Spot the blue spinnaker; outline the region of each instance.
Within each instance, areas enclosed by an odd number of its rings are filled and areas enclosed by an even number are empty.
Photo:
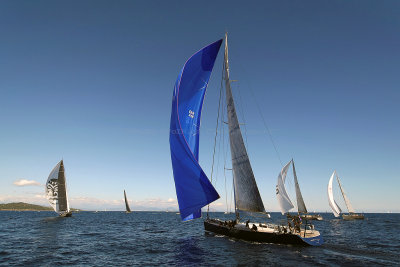
[[[186,62],[177,79],[174,90],[172,105],[170,132],[170,143],[171,157],[178,203],[180,211],[181,219],[185,221],[201,217],[201,208],[214,201],[220,197],[202,169],[198,162],[199,148],[199,131],[201,114],[204,97],[209,80],[222,40],[222,39],[207,46],[196,53]]]

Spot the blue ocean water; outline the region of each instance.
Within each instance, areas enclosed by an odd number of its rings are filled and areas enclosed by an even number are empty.
[[[172,212],[135,212],[128,214],[121,212],[75,212],[71,218],[60,218],[53,212],[33,212],[0,211],[0,266],[50,266],[75,265],[94,266],[165,265],[180,266],[191,265],[200,266],[219,265],[223,266],[248,265],[285,265],[289,266],[344,265],[362,266],[371,265],[384,265],[391,266],[400,264],[400,214],[366,214],[366,221],[345,221],[334,218],[331,214],[321,213],[325,220],[315,222],[315,226],[323,235],[326,244],[319,247],[303,247],[287,245],[253,243],[205,233],[202,219],[186,222],[180,222],[180,216]],[[221,213],[211,213],[211,217],[230,219],[234,216]],[[272,213],[273,221],[278,222],[284,219],[279,213]]]

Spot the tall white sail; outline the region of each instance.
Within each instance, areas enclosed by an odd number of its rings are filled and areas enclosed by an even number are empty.
[[[279,174],[277,182],[276,191],[276,193],[278,201],[282,215],[286,213],[294,207],[286,191],[285,186],[285,181],[289,167],[292,162],[292,160],[291,160],[284,166]]]
[[[333,179],[336,173],[336,171],[334,171],[329,181],[328,186],[328,196],[329,204],[333,212],[335,217],[339,217],[341,212],[341,210],[340,208],[335,201],[333,195]]]
[[[306,205],[305,205],[300,189],[296,173],[293,158],[292,161],[292,165],[294,178],[295,186],[296,196],[298,211],[300,213],[307,213]]]
[[[339,178],[336,172],[336,177],[342,194],[345,201],[345,203],[349,213],[353,213],[355,212],[349,200],[346,195],[344,190],[342,186]]]
[[[256,183],[256,182],[244,143],[237,116],[231,89],[229,75],[228,49],[227,38],[226,34],[225,39],[224,73],[226,92],[227,112],[228,118],[230,146],[232,161],[232,166],[234,182],[235,201],[236,209],[245,211],[256,212],[266,212]]]
[[[69,206],[66,189],[66,185],[64,169],[63,161],[61,160],[53,169],[49,175],[46,184],[45,190],[46,194],[46,198],[47,198],[50,204],[56,212],[70,212]]]

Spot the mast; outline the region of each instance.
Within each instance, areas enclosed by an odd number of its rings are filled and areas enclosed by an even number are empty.
[[[344,190],[342,186],[339,178],[336,172],[336,177],[342,194],[345,201],[345,203],[349,213],[353,213],[355,212],[349,200],[346,195]]]
[[[235,206],[235,210],[236,218],[239,219],[239,210],[254,212],[266,212],[259,192],[246,150],[241,132],[237,116],[230,84],[229,71],[228,46],[227,35],[225,33],[224,72],[224,76],[226,92],[226,97],[227,111],[229,130],[230,147],[232,160],[232,166],[234,186]]]
[[[305,205],[300,189],[296,173],[295,169],[294,160],[292,159],[293,174],[294,178],[296,195],[297,204],[298,208],[298,212],[301,213],[307,213],[306,205]]]
[[[128,202],[125,190],[124,191],[124,196],[126,208],[126,212],[131,212]]]

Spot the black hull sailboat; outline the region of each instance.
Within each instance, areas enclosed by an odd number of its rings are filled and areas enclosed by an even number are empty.
[[[264,243],[292,244],[295,245],[306,245],[317,246],[323,243],[318,231],[311,229],[302,229],[298,232],[293,231],[284,226],[269,225],[265,224],[239,223],[222,221],[215,219],[205,219],[204,224],[205,230],[213,233],[230,237],[243,240]]]
[[[46,197],[49,201],[50,205],[53,207],[54,211],[58,213],[60,217],[71,217],[72,213],[69,207],[69,204],[67,194],[66,184],[65,171],[63,161],[62,159],[53,169],[50,174],[47,180],[45,189]]]
[[[200,119],[205,92],[216,57],[223,40],[220,40],[202,49],[191,57],[185,64],[179,75],[175,85],[172,106],[170,130],[170,140],[171,158],[177,195],[181,218],[184,222],[201,217],[201,208],[218,199],[219,195],[198,163]],[[225,37],[225,48],[223,77],[226,91],[226,103],[232,164],[235,211],[235,219],[228,222],[209,218],[208,214],[204,223],[205,231],[250,241],[288,244],[321,245],[323,241],[318,231],[314,230],[310,224],[303,229],[298,228],[294,229],[288,226],[259,224],[261,223],[240,222],[239,211],[263,214],[269,216],[266,212],[259,192],[241,132],[237,116],[230,84],[229,73],[227,35]]]

